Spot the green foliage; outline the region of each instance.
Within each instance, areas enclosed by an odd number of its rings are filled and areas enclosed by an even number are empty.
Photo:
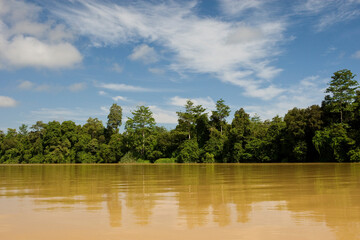
[[[161,159],[157,159],[154,163],[175,163],[176,162],[176,158],[159,158]]]
[[[317,151],[319,152],[322,161],[334,161],[341,162],[349,160],[348,153],[351,149],[355,142],[354,140],[348,137],[347,131],[348,125],[339,123],[341,124],[335,124],[320,131],[317,131],[313,139],[313,142]]]
[[[117,133],[118,132],[118,128],[121,126],[122,122],[122,108],[115,103],[110,107],[110,112],[107,118],[108,118],[107,127],[112,130],[112,131]]]
[[[192,140],[187,140],[179,147],[180,149],[177,159],[177,162],[182,163],[194,163],[199,162],[200,154],[200,150],[198,144],[196,140],[190,139]]]
[[[326,100],[330,106],[331,112],[340,113],[340,123],[344,122],[343,121],[343,114],[347,111],[351,111],[353,106],[352,103],[354,102],[357,88],[358,88],[358,84],[356,80],[354,80],[355,77],[350,70],[344,69],[338,71],[334,73],[327,89],[326,88],[326,93],[330,93],[332,95],[327,95]]]
[[[359,147],[353,150],[350,150],[349,153],[350,158],[350,162],[360,162],[360,149]]]
[[[248,153],[245,152],[245,146],[247,143],[248,138],[250,134],[250,118],[249,114],[247,114],[243,108],[241,108],[235,112],[233,121],[232,122],[228,140],[226,144],[227,156],[228,162],[241,162],[245,161],[245,158],[249,158]]]
[[[129,117],[126,123],[125,128],[127,132],[130,141],[129,147],[134,148],[138,154],[143,158],[147,157],[146,147],[148,147],[151,141],[149,143],[149,136],[153,131],[155,124],[155,120],[152,115],[152,113],[149,107],[142,106],[138,106],[136,110],[132,112],[133,117]]]
[[[139,159],[135,162],[138,163],[145,164],[149,164],[150,162],[150,160],[147,160]]]
[[[303,141],[301,141],[297,143],[293,149],[293,153],[296,161],[299,162],[304,162],[306,160],[307,146],[305,142]]]
[[[99,119],[90,117],[87,121],[87,122],[83,127],[83,132],[88,134],[92,137],[90,138],[95,138],[99,139],[100,136],[103,136],[104,132],[104,128],[102,123]]]
[[[203,149],[206,153],[212,154],[213,157],[215,162],[223,162],[224,149],[224,145],[227,140],[226,136],[222,135],[220,132],[215,129],[213,129],[210,134],[210,138],[209,139],[204,146]]]
[[[179,126],[183,126],[184,130],[188,132],[188,139],[191,139],[191,132],[194,131],[196,120],[207,110],[200,105],[194,106],[194,104],[191,100],[187,100],[185,107],[185,112],[177,112],[177,114],[179,118]]]
[[[39,121],[29,128],[23,123],[18,130],[9,128],[6,132],[0,131],[0,163],[12,164],[35,163],[142,163],[170,163],[179,162],[183,163],[246,162],[312,162],[316,161],[337,162],[360,162],[360,91],[352,73],[346,69],[335,72],[327,89],[327,93],[321,107],[314,105],[304,109],[296,108],[290,109],[283,118],[277,116],[270,120],[262,121],[258,115],[251,116],[242,108],[236,111],[230,125],[226,123],[226,119],[229,115],[230,109],[221,98],[217,101],[216,108],[209,119],[205,109],[200,105],[195,106],[191,100],[187,101],[184,112],[177,112],[178,118],[178,124],[174,129],[169,131],[163,127],[156,126],[155,121],[149,107],[139,106],[134,110],[125,125],[125,132],[120,134],[118,130],[122,122],[122,108],[116,104],[112,105],[109,112],[107,126],[103,126],[102,121],[96,118],[89,118],[83,126],[77,125],[72,121],[57,122],[53,121],[46,123]]]
[[[215,161],[214,155],[211,153],[206,152],[203,157],[202,160],[203,163],[214,163]]]
[[[112,155],[111,156],[110,162],[119,162],[121,158],[122,158],[124,154],[123,155],[124,150],[123,137],[121,134],[117,133],[116,133],[112,135],[110,140],[108,144],[109,150],[110,151]]]
[[[93,155],[89,153],[82,151],[80,152],[78,152],[77,155],[78,162],[83,163],[96,163],[97,161],[96,157]]]
[[[221,128],[217,130],[220,130],[221,136],[223,133],[223,128],[226,123],[225,120],[225,118],[229,116],[230,112],[230,107],[224,104],[224,100],[223,99],[219,99],[216,104],[216,111],[212,111],[212,113],[211,120],[216,123],[216,125],[220,127]]]
[[[131,153],[133,152],[128,152],[120,159],[119,163],[135,163],[137,162],[137,158],[135,158],[133,154]]]
[[[39,164],[44,162],[44,156],[39,154],[40,155],[36,155],[32,157],[29,161],[29,163],[34,164]]]

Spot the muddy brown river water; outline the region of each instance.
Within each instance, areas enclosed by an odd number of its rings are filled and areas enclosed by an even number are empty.
[[[61,240],[66,239],[83,240],[148,239],[165,240],[178,239],[215,240],[230,239],[305,240],[360,239],[360,164],[237,164],[231,165],[220,165],[26,165],[0,166],[0,240]]]

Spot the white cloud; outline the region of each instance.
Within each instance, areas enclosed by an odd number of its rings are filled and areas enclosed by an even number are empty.
[[[222,9],[226,14],[231,15],[236,15],[241,14],[245,11],[247,11],[250,9],[256,9],[260,7],[263,3],[263,1],[259,0],[240,0],[242,1],[236,0],[221,0],[220,3]]]
[[[127,101],[129,100],[125,97],[121,96],[116,96],[111,98],[113,99],[113,100],[117,102],[117,101],[121,100],[119,101]]]
[[[27,81],[22,81],[18,86],[19,89],[24,90],[33,90],[41,92],[45,91],[49,91],[51,89],[50,85],[44,84],[38,85],[30,81],[25,80]]]
[[[34,84],[30,81],[23,81],[18,85],[18,89],[19,88],[23,90],[29,90],[33,88],[34,86]]]
[[[68,88],[70,91],[75,92],[81,91],[85,89],[87,85],[85,84],[87,83],[77,83],[70,85]]]
[[[48,91],[51,89],[50,85],[44,84],[40,85],[39,85],[34,88],[34,90],[41,92]]]
[[[300,86],[309,87],[316,87],[317,85],[316,81],[319,79],[319,76],[317,75],[313,76],[310,76],[305,78],[300,81]]]
[[[296,6],[295,11],[299,14],[315,15],[319,17],[316,19],[317,23],[313,25],[317,31],[322,31],[337,23],[348,21],[356,18],[360,16],[360,11],[359,7],[360,1],[348,0],[335,0],[331,1],[315,0],[307,0],[306,2]]]
[[[58,121],[65,121],[69,120],[76,121],[80,121],[84,122],[90,117],[95,118],[93,117],[98,117],[98,118],[106,116],[108,114],[108,110],[109,108],[102,107],[99,109],[95,109],[73,108],[41,108],[37,110],[30,111],[29,120],[30,121],[36,121],[41,120],[46,122],[55,120]]]
[[[75,47],[68,43],[52,44],[47,44],[35,38],[31,37],[18,36],[13,38],[11,42],[5,43],[3,47],[0,50],[3,56],[3,60],[14,66],[19,67],[24,67],[28,66],[33,67],[41,67],[54,68],[71,67],[78,63],[82,61],[82,56]]]
[[[283,34],[286,24],[280,17],[275,20],[268,18],[253,18],[242,21],[226,21],[219,18],[201,17],[197,15],[196,6],[197,2],[193,1],[179,4],[174,1],[164,2],[158,4],[143,1],[132,4],[123,5],[106,2],[86,0],[82,1],[75,1],[76,5],[68,6],[62,5],[52,11],[66,21],[71,28],[83,35],[87,36],[97,46],[144,42],[148,43],[135,48],[131,56],[132,60],[155,61],[153,57],[143,58],[143,56],[153,56],[155,50],[147,44],[155,44],[171,53],[170,63],[170,69],[182,73],[190,72],[211,74],[217,77],[222,81],[233,84],[241,82],[247,84],[235,84],[245,89],[247,96],[258,96],[259,90],[264,89],[270,89],[275,93],[276,86],[268,82],[282,70],[271,65],[272,58],[280,53],[278,46],[284,39]],[[245,9],[262,7],[262,1],[246,1],[239,4],[237,12],[241,12]],[[237,77],[230,80],[223,77],[230,74]],[[227,1],[227,4],[238,4],[234,1]],[[252,85],[252,88],[244,88],[245,85]],[[257,93],[252,93],[248,91],[257,91]],[[247,76],[241,79],[240,76]]]
[[[145,63],[146,64],[153,63],[158,61],[158,58],[154,48],[147,46],[149,45],[143,44],[142,45],[135,47],[131,55],[129,55],[129,58],[134,61],[139,60]]]
[[[356,51],[352,56],[353,58],[360,59],[360,50],[358,51]]]
[[[227,40],[226,38],[228,44],[235,44],[244,43],[261,39],[263,37],[263,33],[258,29],[254,29],[250,27],[246,26],[241,26],[227,36]]]
[[[13,98],[5,96],[0,96],[0,107],[14,107],[18,104],[17,103]]]
[[[272,99],[285,91],[284,89],[281,89],[271,85],[269,87],[263,88],[259,88],[255,85],[244,86],[247,91],[246,90],[245,95],[252,97],[255,97],[260,98],[264,100],[268,100]]]
[[[135,86],[124,84],[106,83],[102,83],[98,85],[97,86],[97,87],[106,89],[116,91],[133,92],[149,92],[154,91],[154,90],[146,88]]]
[[[48,68],[52,69],[72,67],[82,61],[82,57],[78,50],[68,41],[73,39],[73,35],[67,31],[63,25],[55,24],[52,21],[40,23],[41,8],[33,4],[15,0],[0,0],[0,5],[2,9],[0,13],[0,64],[4,67],[25,67]]]
[[[101,96],[107,95],[108,94],[104,91],[100,91],[97,93]]]
[[[327,8],[330,4],[334,3],[334,1],[313,0],[312,0],[308,0],[304,2],[301,2],[297,7],[296,5],[296,9],[297,11],[301,11],[308,12],[317,13]]]
[[[277,96],[285,91],[286,90],[272,85],[271,85],[267,87],[261,87],[261,82],[253,80],[245,80],[248,76],[252,74],[252,73],[253,72],[250,71],[246,72],[229,72],[223,75],[222,78],[225,81],[244,88],[245,89],[245,93],[243,93],[247,96],[260,98],[264,100],[269,100]],[[260,73],[262,72],[261,70]]]
[[[112,67],[112,70],[118,73],[121,73],[123,71],[123,67],[118,64],[119,63],[114,63]]]
[[[184,98],[176,96],[170,99],[170,103],[169,104],[171,105],[183,107],[186,105],[187,100],[191,100],[195,105],[201,105],[207,109],[209,110],[214,109],[215,109],[215,103],[212,99],[211,97],[201,98],[192,98],[194,99],[188,98]]]
[[[150,110],[153,112],[153,116],[156,122],[156,123],[171,124],[175,124],[178,122],[178,118],[175,112],[173,111],[165,110],[160,108],[156,106],[149,106]]]
[[[66,87],[62,86],[57,86],[46,84],[38,84],[25,80],[27,81],[22,81],[18,86],[19,89],[24,90],[29,90],[41,92],[50,91],[57,91],[68,90],[74,92],[82,91],[83,90],[87,87],[86,83],[82,82],[83,83],[75,83],[70,85]]]
[[[325,95],[324,93],[328,79],[323,79],[318,76],[309,76],[299,81],[299,83],[286,90],[272,102],[268,102],[265,106],[253,105],[249,105],[244,107],[245,110],[252,115],[256,113],[260,115],[262,119],[271,119],[275,116],[278,115],[283,117],[289,110],[295,107],[300,108],[305,108],[310,106],[316,104],[320,105]]]
[[[162,69],[158,68],[148,68],[148,71],[154,74],[163,74],[166,72]]]

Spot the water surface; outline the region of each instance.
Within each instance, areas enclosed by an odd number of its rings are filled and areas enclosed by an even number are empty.
[[[148,239],[166,240],[173,239],[275,239],[297,239],[301,240],[312,239],[342,239],[347,240],[360,239],[360,164],[246,164],[244,165],[50,165],[0,166],[0,239],[12,240],[73,239],[79,240]]]

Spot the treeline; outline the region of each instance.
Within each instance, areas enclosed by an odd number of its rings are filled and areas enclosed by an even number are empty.
[[[230,113],[230,109],[221,98],[216,104],[216,110],[208,114],[205,108],[188,100],[183,112],[177,112],[178,118],[178,124],[175,129],[169,131],[162,127],[157,126],[149,108],[145,106],[138,106],[126,122],[124,133],[119,133],[119,128],[122,124],[122,108],[116,104],[111,105],[106,126],[96,118],[89,118],[84,126],[78,125],[71,121],[43,123],[39,121],[28,129],[27,125],[22,125],[18,130],[9,128],[6,134],[0,131],[0,163],[90,163],[147,162],[212,163],[263,162],[360,162],[360,93],[357,82],[351,71],[344,69],[334,73],[326,91],[326,95],[321,105],[314,105],[304,109],[294,108],[288,111],[284,118],[277,116],[270,120],[263,121],[257,116],[251,117],[242,108],[236,111],[231,123],[225,122]]]

